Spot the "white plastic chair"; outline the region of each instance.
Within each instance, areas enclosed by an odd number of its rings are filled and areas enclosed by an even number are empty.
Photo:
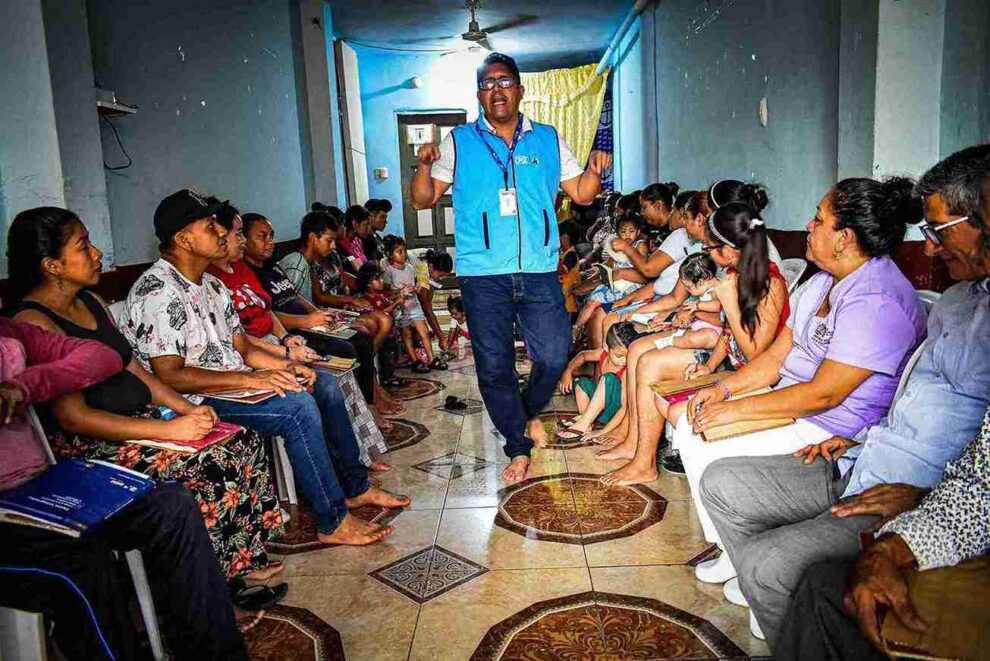
[[[926,312],[930,314],[931,310],[935,304],[941,297],[941,293],[930,290],[917,290],[917,296],[926,309]]]
[[[40,625],[41,616],[5,608],[0,608],[0,661],[23,659],[46,659],[43,631]],[[165,657],[156,612],[141,553],[137,550],[131,550],[124,554],[135,589],[154,661],[162,661]],[[33,408],[28,408],[29,419],[42,442],[50,464],[56,464],[54,455],[47,441],[47,437]],[[12,636],[10,627],[15,627]],[[37,633],[32,627],[38,626]]]
[[[788,258],[781,261],[781,271],[786,281],[789,293],[794,291],[803,274],[807,268],[807,261],[801,258]]]
[[[279,499],[294,505],[298,503],[297,491],[295,486],[294,477],[290,461],[285,446],[285,440],[281,437],[272,437],[273,460],[275,472],[276,487],[278,492]]]
[[[905,365],[892,401],[896,401],[905,388],[910,375],[921,358],[923,351],[927,341],[923,341],[915,350]]]

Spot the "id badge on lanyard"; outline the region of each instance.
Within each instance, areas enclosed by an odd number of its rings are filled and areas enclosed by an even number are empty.
[[[508,163],[503,163],[495,151],[482,134],[478,124],[474,124],[479,136],[488,148],[493,159],[503,173],[505,188],[499,189],[500,216],[518,216],[517,192],[515,186],[509,187],[509,178],[508,169],[513,160],[514,152],[522,132],[522,120],[521,116],[513,137],[513,141],[508,154]]]

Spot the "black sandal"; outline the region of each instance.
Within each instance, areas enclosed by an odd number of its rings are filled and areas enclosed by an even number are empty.
[[[288,585],[284,582],[271,587],[262,585],[246,586],[244,579],[236,578],[229,583],[233,603],[242,610],[250,612],[256,612],[268,609],[282,600],[288,592]]]
[[[381,385],[386,388],[396,388],[400,387],[403,383],[402,379],[394,376],[389,378],[381,380]]]
[[[411,368],[412,372],[422,374],[430,372],[430,367],[421,361],[416,361]]]
[[[429,369],[441,371],[444,371],[448,369],[447,363],[440,358],[436,356],[429,366]]]
[[[469,407],[465,402],[461,401],[458,397],[451,395],[446,397],[444,405],[444,409],[452,411],[459,411],[464,410]]]

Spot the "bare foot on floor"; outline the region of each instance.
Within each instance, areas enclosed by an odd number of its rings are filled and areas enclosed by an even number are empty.
[[[631,462],[625,466],[609,473],[601,477],[600,480],[603,484],[611,486],[627,486],[651,482],[657,479],[658,473],[655,464],[645,470],[637,466]]]
[[[605,449],[610,449],[623,442],[622,437],[607,435],[600,436],[592,435],[585,435],[583,438],[593,443],[593,444],[601,446]]]
[[[235,606],[234,609],[235,619],[239,632],[243,634],[253,628],[265,617],[265,610],[255,612],[245,611]]]
[[[535,448],[544,448],[548,445],[549,441],[546,431],[539,417],[529,420],[526,426],[526,436],[532,440]]]
[[[604,460],[617,460],[622,459],[631,460],[634,458],[636,450],[636,444],[625,440],[609,449],[604,449],[596,451],[597,458]]]
[[[373,472],[387,472],[393,469],[389,464],[384,462],[373,460],[368,468]]]
[[[329,534],[317,533],[318,541],[324,544],[332,544],[361,546],[379,542],[394,531],[393,526],[375,526],[355,516],[348,514],[334,531]]]
[[[246,581],[263,582],[268,580],[279,573],[285,568],[281,561],[272,561],[265,567],[250,572],[244,577]]]
[[[527,477],[530,461],[529,457],[523,456],[517,456],[511,460],[509,466],[504,469],[502,473],[503,479],[508,486],[523,480]]]
[[[394,494],[375,486],[371,486],[367,491],[357,497],[344,499],[347,506],[352,509],[367,505],[374,505],[387,508],[404,508],[409,507],[411,503],[410,499],[406,496]]]

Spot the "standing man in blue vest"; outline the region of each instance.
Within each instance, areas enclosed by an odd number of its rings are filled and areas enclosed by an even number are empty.
[[[503,472],[504,481],[511,484],[527,477],[532,446],[543,447],[548,441],[538,416],[549,400],[567,363],[570,344],[570,323],[556,271],[560,244],[555,214],[555,200],[559,187],[577,204],[591,204],[601,187],[601,173],[612,165],[610,155],[593,151],[585,171],[554,127],[534,122],[518,113],[524,91],[515,60],[497,52],[487,57],[477,73],[478,98],[484,113],[478,121],[457,127],[439,145],[427,144],[418,149],[419,165],[410,187],[413,207],[428,210],[453,186],[456,263],[481,393],[490,416],[505,441],[504,450],[512,462]],[[517,319],[533,364],[526,393],[520,392],[515,369],[513,331]]]

